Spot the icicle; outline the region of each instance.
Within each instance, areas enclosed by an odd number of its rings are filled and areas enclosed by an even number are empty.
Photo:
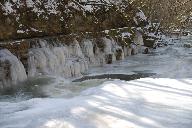
[[[21,60],[20,62],[17,57],[12,54],[11,52],[6,49],[2,49],[4,50],[0,50],[0,80],[2,85],[1,86],[0,84],[1,88],[6,87],[8,87],[12,85],[13,84],[17,84],[19,82],[26,80],[27,78],[26,72],[22,63],[21,64]]]

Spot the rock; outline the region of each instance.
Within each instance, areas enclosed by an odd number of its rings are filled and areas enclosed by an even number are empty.
[[[149,37],[145,37],[144,40],[144,46],[151,48],[156,48],[155,43],[155,39]]]
[[[144,52],[142,53],[144,54],[148,54],[149,52],[149,48],[145,48]]]
[[[113,54],[107,54],[105,58],[107,64],[112,64],[113,60]]]
[[[187,48],[191,48],[192,46],[190,43],[187,43],[183,45],[185,46],[183,47]]]
[[[134,38],[134,42],[139,45],[144,45],[143,37],[141,33],[142,32],[136,31],[135,37]]]
[[[137,46],[136,45],[132,43],[131,45],[130,43],[131,50],[132,48],[131,55],[136,55],[138,52]]]
[[[122,60],[123,58],[123,50],[121,48],[117,48],[119,49],[116,49],[116,60]]]
[[[83,40],[81,43],[81,45],[82,51],[84,55],[88,60],[90,64],[95,64],[96,62],[95,63],[96,59],[95,61],[94,48],[93,43],[89,40]],[[95,49],[96,51],[96,46]]]

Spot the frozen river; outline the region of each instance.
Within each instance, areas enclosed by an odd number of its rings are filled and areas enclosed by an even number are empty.
[[[94,67],[89,70],[89,76],[92,76],[106,74],[117,74],[113,75],[115,79],[98,79],[96,78],[79,82],[73,82],[61,78],[47,77],[35,78],[30,80],[24,84],[29,86],[23,86],[19,89],[15,89],[4,92],[3,91],[0,97],[0,128],[191,128],[192,124],[192,49],[180,47],[180,43],[155,50],[150,54],[146,55],[142,54],[129,57],[122,61],[119,61],[110,65],[105,65],[102,67]],[[128,77],[132,77],[131,81],[119,80],[118,74],[125,75]],[[151,74],[145,78],[139,79],[138,78],[138,74]]]

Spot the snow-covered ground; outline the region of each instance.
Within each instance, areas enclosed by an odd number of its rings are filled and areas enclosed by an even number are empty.
[[[91,88],[82,92],[79,96],[69,99],[57,98],[33,99],[17,103],[0,102],[0,124],[1,128],[120,128],[118,127],[125,128],[191,128],[192,124],[192,79],[177,79],[179,80],[164,78],[158,79],[147,78],[128,82],[118,80],[107,82],[97,87]]]
[[[60,78],[55,80],[55,82],[48,85],[45,85],[41,88],[48,97],[44,98],[35,98],[14,102],[8,100],[4,101],[0,100],[0,127],[3,128],[191,128],[192,124],[192,72],[191,68],[192,56],[192,49],[185,48],[172,45],[165,48],[161,48],[148,55],[137,55],[129,57],[126,60],[117,62],[111,65],[106,65],[103,67],[94,67],[89,71],[90,75],[99,74],[114,73],[131,74],[139,72],[144,72],[157,73],[150,78],[145,78],[131,81],[111,80],[90,80],[79,83],[71,83]],[[66,94],[71,96],[67,97],[66,98]]]

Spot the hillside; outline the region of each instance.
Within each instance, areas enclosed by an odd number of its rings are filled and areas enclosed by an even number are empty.
[[[80,1],[70,0],[41,0],[43,1],[37,0],[5,0],[4,2],[0,2],[0,35],[0,40],[8,39],[25,38],[50,35],[64,34],[65,35],[73,33],[99,32],[110,29],[126,27],[133,27],[146,25],[147,21],[145,17],[139,17],[138,13],[143,12],[137,8],[132,6],[129,2],[121,1],[110,0],[106,1],[100,0],[96,1],[78,0]],[[136,24],[135,19],[136,17],[141,19],[141,23]]]

